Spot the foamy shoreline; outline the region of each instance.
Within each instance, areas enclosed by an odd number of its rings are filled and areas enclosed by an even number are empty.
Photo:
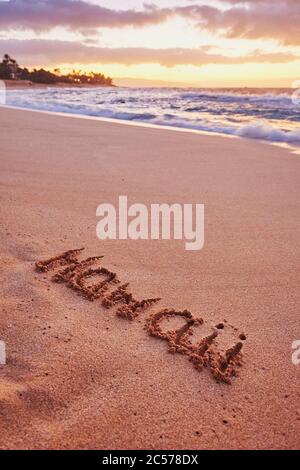
[[[114,119],[153,125],[208,132],[214,134],[229,135],[275,143],[286,143],[296,147],[300,142],[299,122],[300,118],[297,91],[283,89],[277,90],[267,90],[255,89],[251,90],[193,89],[142,89],[85,87],[79,88],[69,87],[42,87],[41,89],[7,90],[7,104],[21,108]]]
[[[175,132],[180,132],[196,134],[206,136],[214,136],[227,139],[231,139],[257,141],[265,144],[279,147],[289,151],[294,154],[300,154],[300,150],[299,146],[294,145],[283,142],[272,142],[262,139],[251,139],[246,136],[241,136],[208,131],[163,125],[132,121],[127,121],[123,119],[101,117],[99,116],[92,116],[80,114],[61,112],[57,112],[26,108],[14,106],[0,105],[0,108],[39,113],[61,117],[73,118],[97,121],[102,122],[112,123],[136,127],[150,128],[160,130],[165,130]]]

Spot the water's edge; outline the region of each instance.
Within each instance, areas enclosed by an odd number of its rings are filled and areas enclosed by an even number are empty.
[[[0,104],[0,109],[6,109],[37,113],[40,114],[77,119],[89,120],[114,124],[152,129],[160,131],[167,131],[185,133],[194,134],[202,136],[212,137],[215,136],[219,138],[225,139],[246,140],[253,143],[258,142],[265,145],[279,147],[290,152],[291,153],[300,155],[300,149],[296,146],[281,142],[274,142],[261,139],[253,139],[246,137],[222,133],[213,131],[209,131],[171,126],[160,124],[153,124],[145,122],[129,121],[123,119],[111,118],[63,112],[49,111],[38,109],[27,108],[18,106],[6,105]]]

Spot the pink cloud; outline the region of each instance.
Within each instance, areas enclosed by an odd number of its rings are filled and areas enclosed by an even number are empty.
[[[262,39],[275,39],[287,45],[300,45],[300,9],[299,0],[226,0],[227,5],[228,3],[235,5],[229,8],[224,11],[214,7],[192,5],[181,9],[180,14],[189,18],[195,19],[198,23],[199,28],[205,28],[212,32],[223,33],[226,37],[233,38]]]
[[[45,40],[10,40],[0,39],[0,54],[8,53],[17,58],[20,64],[31,66],[37,66],[45,64],[48,66],[64,63],[72,64],[77,62],[82,64],[103,63],[115,63],[127,65],[131,65],[145,63],[157,63],[168,67],[172,67],[178,65],[191,65],[200,66],[208,64],[230,64],[253,63],[255,62],[284,63],[300,59],[300,57],[286,53],[274,53],[266,54],[259,50],[254,51],[250,54],[244,56],[234,57],[225,56],[221,54],[211,53],[209,47],[205,47],[197,49],[185,49],[181,48],[165,49],[133,48],[104,48],[65,41]]]
[[[38,32],[46,31],[58,26],[87,33],[95,28],[106,27],[112,28],[129,26],[140,27],[153,24],[159,24],[176,15],[190,19],[200,28],[231,38],[266,39],[275,39],[287,45],[300,45],[300,13],[299,0],[224,0],[224,5],[228,9],[222,10],[208,5],[190,4],[186,6],[163,8],[156,7],[152,5],[144,5],[144,10],[115,10],[81,0],[14,0],[0,1],[0,26],[2,30],[17,29],[28,29]]]
[[[122,27],[130,25],[138,27],[141,27],[147,24],[153,24],[160,23],[169,17],[172,13],[172,9],[160,9],[149,6],[142,11],[130,10],[114,10],[80,0],[11,0],[7,1],[0,1],[0,25],[2,29],[29,29],[37,31],[49,30],[56,26],[61,26],[73,29],[78,29],[104,27]]]

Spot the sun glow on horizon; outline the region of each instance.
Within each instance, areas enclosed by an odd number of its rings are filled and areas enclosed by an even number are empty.
[[[150,86],[152,81],[162,81],[170,84],[175,83],[180,83],[192,86],[206,87],[211,86],[266,87],[290,87],[293,81],[297,79],[297,70],[300,70],[300,59],[298,62],[285,64],[283,69],[282,64],[250,63],[251,64],[222,65],[217,65],[211,64],[200,67],[190,66],[186,66],[164,67],[158,64],[142,64],[129,66],[118,64],[84,64],[76,63],[71,65],[67,64],[58,64],[50,69],[60,68],[62,73],[69,73],[75,70],[81,71],[85,73],[93,72],[100,73],[111,76],[117,81],[124,78],[133,80],[133,86],[136,79],[148,80]]]
[[[91,2],[96,8],[104,8],[102,16],[107,14],[107,20],[102,27],[67,27],[57,23],[61,21],[55,9],[58,3],[53,3],[53,25],[44,29],[37,23],[37,29],[15,26],[2,32],[0,39],[0,53],[8,53],[14,56],[22,66],[52,69],[59,68],[65,73],[75,70],[100,72],[110,76],[117,80],[124,77],[149,81],[162,81],[170,84],[179,83],[195,86],[261,86],[267,87],[288,86],[295,80],[299,79],[300,63],[300,41],[295,40],[291,32],[291,43],[285,43],[274,36],[262,37],[240,33],[226,37],[221,18],[215,20],[212,11],[219,8],[219,12],[235,11],[237,16],[239,10],[234,7],[235,2],[215,1],[208,2],[204,0],[198,2],[169,0],[154,2],[155,6],[143,6],[143,1],[133,0],[125,3],[117,0],[95,0]],[[144,19],[138,24],[135,16],[142,11],[150,17],[157,14],[157,19],[150,21]],[[201,14],[205,15],[208,11],[207,21],[211,21],[210,27],[200,27]],[[176,14],[165,14],[165,10],[177,8]],[[186,10],[196,3],[196,10]],[[230,17],[226,16],[226,26],[230,21]],[[0,4],[9,3],[0,0]],[[207,10],[198,10],[204,6]],[[71,0],[63,0],[64,4]]]

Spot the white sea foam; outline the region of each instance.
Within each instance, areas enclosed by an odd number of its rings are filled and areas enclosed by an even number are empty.
[[[118,88],[46,88],[40,89],[15,90],[7,92],[7,104],[9,105],[41,110],[118,119],[213,132],[269,141],[300,144],[300,106],[293,102],[292,96],[293,90],[283,89],[279,90],[241,89],[222,90],[196,89],[157,89],[142,88],[138,89]]]
[[[252,124],[246,125],[237,130],[235,134],[239,136],[244,137],[256,139],[267,140],[277,142],[296,143],[300,143],[300,128],[294,130],[288,131],[284,131],[276,128],[266,123],[257,122]]]

